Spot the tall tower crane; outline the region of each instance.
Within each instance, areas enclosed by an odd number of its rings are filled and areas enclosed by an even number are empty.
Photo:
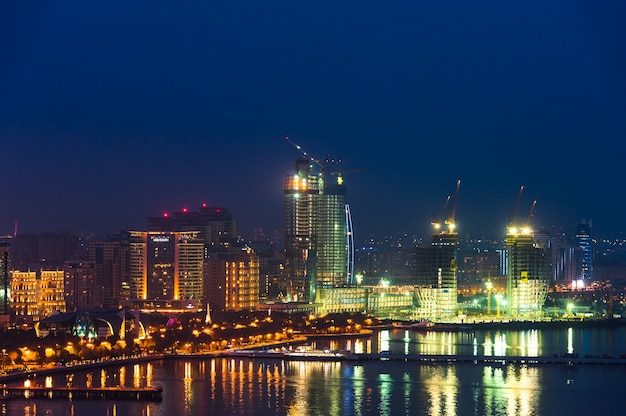
[[[451,198],[451,195],[448,195],[444,204],[441,210],[437,216],[433,219],[432,224],[434,227],[437,232],[441,227],[442,218],[445,213],[448,204]]]
[[[318,159],[312,156],[305,151],[301,146],[290,140],[288,136],[285,136],[285,140],[292,145],[298,150],[308,159],[319,167],[322,174],[337,175],[337,183],[342,186],[343,180],[342,176],[345,174],[358,172],[361,170],[356,170],[346,171],[339,169],[335,171],[330,171],[330,164],[341,164],[342,160],[340,159],[335,159],[327,156],[323,163]]]
[[[531,234],[530,223],[531,219],[532,219],[537,200],[533,200],[528,216],[525,223],[518,225],[518,215],[524,186],[522,185],[519,190],[514,213],[513,218],[508,228],[508,233],[513,234],[517,234],[521,232],[523,234]]]
[[[457,205],[459,192],[461,180],[460,179],[457,181],[457,185],[453,202],[453,206],[452,208],[450,217],[444,222],[447,226],[448,224],[449,232],[454,232],[455,222],[456,207]]]

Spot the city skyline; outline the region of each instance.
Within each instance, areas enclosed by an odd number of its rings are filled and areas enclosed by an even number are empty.
[[[583,219],[593,219],[594,233],[626,232],[621,159],[624,151],[626,100],[624,4],[609,1],[601,8],[585,3],[518,4],[414,4],[408,1],[386,6],[377,3],[296,5],[290,3],[209,5],[201,3],[172,6],[165,3],[96,5],[65,2],[34,11],[20,4],[0,5],[0,91],[0,159],[7,181],[0,204],[0,234],[11,234],[17,219],[20,232],[68,231],[107,234],[124,229],[142,229],[146,216],[207,204],[228,207],[240,223],[241,234],[248,237],[255,227],[269,232],[282,227],[282,182],[300,153],[283,140],[287,135],[316,158],[343,158],[344,178],[357,241],[402,232],[428,237],[432,220],[460,178],[462,182],[456,216],[459,234],[489,233],[502,238],[515,209],[519,186],[525,186],[519,213],[524,217],[537,199],[534,225],[574,227]]]

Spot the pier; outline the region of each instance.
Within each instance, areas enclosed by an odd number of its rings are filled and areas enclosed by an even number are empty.
[[[550,357],[546,356],[528,357],[530,356],[495,356],[473,355],[441,355],[419,354],[396,354],[385,352],[380,353],[364,353],[360,354],[350,353],[345,355],[345,361],[409,361],[427,363],[464,363],[503,364],[501,365],[512,364],[541,365],[546,364],[581,365],[585,364],[608,365],[626,365],[626,358],[602,357],[581,357],[572,355],[570,356],[566,355]]]
[[[86,399],[115,400],[162,401],[162,388],[158,387],[134,388],[110,387],[91,388],[69,387],[46,387],[36,386],[32,387],[16,386],[7,386],[0,387],[0,398],[5,399],[53,399],[76,400]]]

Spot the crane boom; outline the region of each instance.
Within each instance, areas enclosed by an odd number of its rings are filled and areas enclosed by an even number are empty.
[[[534,211],[537,201],[538,200],[534,200],[531,207],[528,217],[527,221],[526,222],[526,226],[529,226],[530,224],[531,219],[533,215]]]
[[[317,159],[308,154],[307,153],[302,147],[291,140],[290,140],[288,136],[285,136],[285,140],[292,145],[298,150],[306,157],[319,166],[322,170],[326,170],[326,166],[324,165]]]
[[[460,178],[457,182],[457,185],[454,198],[452,210],[450,218],[450,222],[453,223],[454,223],[455,216],[456,212],[456,208],[458,200],[460,185],[461,181]]]

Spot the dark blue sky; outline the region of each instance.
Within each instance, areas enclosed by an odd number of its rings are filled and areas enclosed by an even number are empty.
[[[582,218],[592,218],[597,232],[626,231],[624,168],[626,159],[626,2],[369,1],[349,2],[238,1],[228,2],[117,1],[100,2],[60,1],[39,6],[4,1],[0,7],[0,158],[3,187],[0,202],[0,233],[11,233],[16,218],[22,231],[92,231],[103,233],[145,226],[145,216],[206,203],[228,207],[240,222],[244,235],[257,226],[269,230],[282,226],[282,185],[299,153],[283,139],[287,135],[316,157],[342,157],[344,168],[364,170],[345,177],[358,239],[403,231],[426,236],[432,218],[462,179],[457,215],[460,232],[501,232],[513,213],[520,184],[525,186],[520,211],[524,217],[536,198],[535,225],[573,226]]]

